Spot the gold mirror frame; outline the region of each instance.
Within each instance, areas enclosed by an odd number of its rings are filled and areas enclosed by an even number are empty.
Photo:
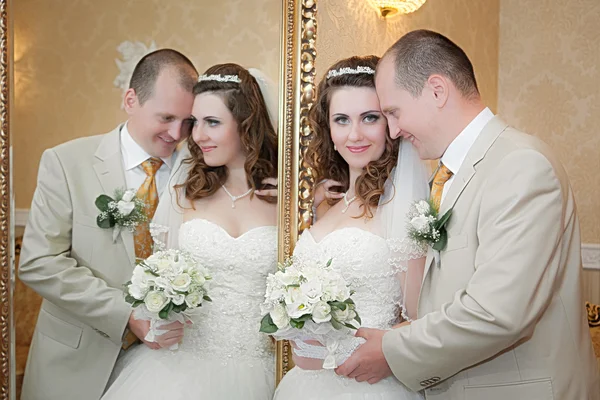
[[[304,0],[298,1],[286,0],[284,11],[284,41],[282,51],[286,58],[282,61],[282,76],[285,82],[282,94],[284,107],[282,111],[286,115],[281,115],[280,132],[285,132],[285,138],[280,141],[280,177],[279,198],[284,200],[280,202],[279,245],[279,260],[282,261],[292,254],[293,247],[300,233],[309,226],[312,218],[312,188],[314,184],[314,178],[311,170],[304,161],[304,155],[312,133],[308,123],[307,114],[315,99],[315,71],[317,23],[316,18],[317,0]],[[292,366],[290,344],[286,341],[279,341],[277,347],[277,357],[276,380],[277,385]],[[281,170],[285,176],[281,177]]]
[[[310,189],[312,185],[311,172],[299,160],[299,155],[303,154],[310,134],[306,120],[306,115],[314,97],[314,67],[316,20],[316,0],[283,0],[283,31],[281,44],[282,56],[280,68],[281,78],[279,98],[280,102],[279,145],[279,216],[278,255],[280,262],[290,255],[299,233],[310,221]],[[0,0],[0,211],[0,400],[13,400],[15,395],[13,347],[14,333],[12,317],[13,267],[13,239],[10,233],[11,220],[10,165],[10,110],[13,94],[12,38],[10,8],[12,0]],[[291,366],[291,354],[288,342],[279,342],[277,348],[277,384]],[[297,225],[298,218],[304,221]]]

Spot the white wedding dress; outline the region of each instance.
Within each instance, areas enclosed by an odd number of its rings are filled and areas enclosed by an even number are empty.
[[[277,243],[276,226],[266,226],[253,229],[236,238],[232,237],[221,227],[204,219],[195,219],[183,223],[179,230],[179,247],[194,254],[210,271],[213,278],[209,294],[213,301],[203,303],[194,319],[194,324],[186,329],[184,339],[178,350],[171,351],[167,349],[153,350],[142,344],[126,352],[117,362],[109,386],[102,400],[141,400],[158,399],[181,400],[226,400],[233,399],[256,400],[272,400],[274,388],[275,350],[270,338],[259,331],[261,318],[260,305],[264,299],[266,276],[277,269]]]
[[[316,242],[310,231],[304,231],[295,248],[294,255],[300,263],[315,261],[323,264],[332,258],[332,267],[339,269],[345,279],[356,293],[352,296],[364,327],[388,329],[398,322],[402,296],[401,285],[397,277],[401,267],[391,262],[389,241],[368,231],[357,228],[349,227],[334,231],[325,236],[320,242]],[[372,385],[337,375],[334,370],[304,370],[296,366],[285,375],[275,393],[275,400],[421,400],[422,395],[409,390],[393,376]],[[341,342],[336,353],[336,360],[339,365],[348,358],[355,349],[365,341],[361,338],[351,337]],[[323,359],[325,355],[325,347],[307,345],[300,342],[296,354],[303,357]],[[405,254],[420,254],[420,249],[405,248],[401,250]],[[407,241],[393,246],[410,246]]]

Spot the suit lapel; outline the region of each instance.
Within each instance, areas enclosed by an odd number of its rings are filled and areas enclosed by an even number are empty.
[[[120,134],[121,126],[106,135],[100,144],[95,154],[96,159],[94,165],[94,169],[102,187],[104,193],[112,197],[117,189],[122,188],[126,188],[126,182],[123,167],[123,161],[121,151]],[[133,238],[133,234],[125,229],[121,233],[120,237],[124,244],[131,262],[135,263],[135,254]]]
[[[454,207],[458,199],[468,184],[476,173],[476,165],[482,160],[489,149],[499,136],[508,126],[502,119],[496,116],[486,124],[480,134],[467,154],[448,191],[441,205],[439,214],[442,215]],[[434,251],[430,247],[426,261],[423,279],[424,281],[433,263],[433,255]]]

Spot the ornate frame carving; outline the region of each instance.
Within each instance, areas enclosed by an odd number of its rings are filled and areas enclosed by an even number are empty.
[[[12,317],[12,301],[14,250],[13,238],[11,232],[11,190],[10,130],[9,109],[11,105],[12,89],[11,71],[12,67],[12,40],[9,19],[10,0],[0,0],[0,197],[0,315],[0,400],[12,399],[11,390],[14,385],[14,366],[11,359],[13,330]]]
[[[312,189],[314,182],[312,171],[302,160],[312,133],[308,124],[307,115],[315,97],[315,87],[314,83],[316,50],[316,20],[317,0],[285,0],[283,22],[285,35],[281,53],[286,57],[282,60],[281,75],[285,83],[282,87],[280,95],[283,105],[279,131],[285,133],[280,140],[280,162],[279,166],[280,176],[279,198],[284,200],[280,202],[279,243],[279,260],[282,261],[291,254],[299,233],[309,226],[312,215]],[[277,345],[277,357],[276,380],[277,385],[292,366],[290,342],[280,341]]]

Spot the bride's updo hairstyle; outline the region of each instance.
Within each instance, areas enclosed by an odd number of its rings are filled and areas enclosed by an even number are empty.
[[[228,63],[211,66],[199,79],[193,90],[195,96],[204,93],[219,95],[237,122],[243,150],[246,156],[245,169],[248,185],[253,189],[267,189],[262,182],[265,178],[277,178],[277,151],[278,147],[276,131],[269,117],[269,113],[258,83],[248,70],[236,64]],[[191,157],[183,162],[191,165],[187,181],[182,185],[188,200],[193,201],[210,196],[216,192],[226,180],[228,176],[228,170],[226,166],[211,167],[205,163],[203,153],[197,144],[190,138],[188,142]],[[272,203],[277,203],[276,197],[257,196],[262,200]]]
[[[334,148],[334,144],[331,138],[329,115],[330,101],[333,93],[339,88],[352,87],[366,87],[375,89],[375,70],[380,57],[372,56],[356,56],[341,60],[330,67],[321,80],[317,89],[317,98],[308,115],[309,122],[314,132],[313,137],[307,148],[305,158],[307,163],[313,170],[317,182],[324,179],[336,180],[342,184],[342,191],[346,192],[349,187],[349,166],[342,156]],[[388,133],[386,137],[386,144],[384,152],[378,160],[372,161],[364,167],[362,174],[358,177],[355,186],[355,194],[364,207],[361,217],[373,218],[373,209],[378,206],[380,198],[384,192],[384,186],[386,181],[397,161],[400,139],[392,140]],[[341,199],[327,199],[330,205],[337,203]]]

